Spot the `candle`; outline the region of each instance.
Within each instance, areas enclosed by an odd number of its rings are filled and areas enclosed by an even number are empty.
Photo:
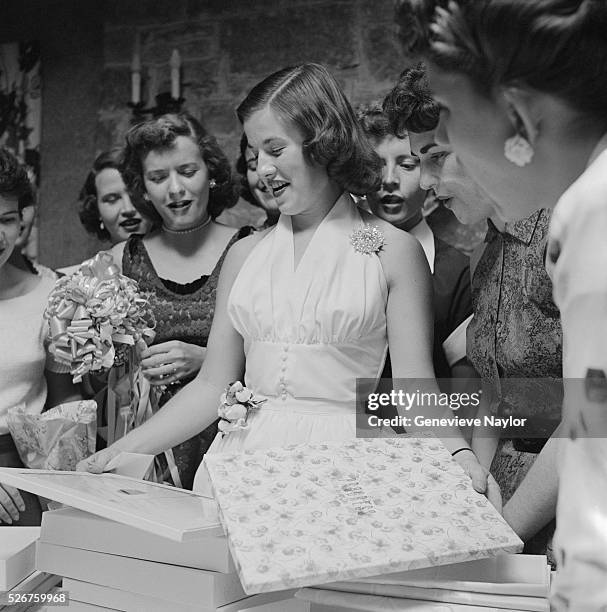
[[[148,107],[151,108],[155,105],[155,99],[158,92],[158,69],[154,66],[150,66],[148,69]]]
[[[135,42],[133,56],[131,64],[131,101],[134,105],[140,103],[141,99],[141,64],[139,35],[137,35]]]
[[[171,55],[170,61],[171,87],[171,97],[174,99],[180,99],[180,71],[181,61],[179,53],[177,49],[174,49]]]

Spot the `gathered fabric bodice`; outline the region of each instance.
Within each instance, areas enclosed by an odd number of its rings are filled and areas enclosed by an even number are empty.
[[[243,337],[246,360],[245,384],[258,398],[267,400],[249,415],[247,429],[217,436],[208,452],[238,452],[243,450],[301,443],[352,439],[356,434],[356,400],[357,378],[377,380],[382,370],[387,350],[386,310],[388,287],[380,259],[376,253],[364,254],[355,251],[349,236],[364,225],[360,213],[348,194],[343,194],[315,231],[298,265],[294,266],[294,247],[291,217],[282,214],[277,225],[253,248],[235,279],[228,300],[228,313],[234,327]],[[195,490],[208,491],[208,483],[201,467],[196,476]]]
[[[228,312],[234,326],[243,337],[246,357],[245,384],[257,394],[285,403],[286,410],[296,402],[315,400],[354,404],[357,378],[376,378],[382,370],[387,345],[386,322],[387,283],[378,255],[356,253],[349,236],[362,225],[360,214],[348,196],[344,195],[337,202],[316,230],[297,267],[294,266],[294,244],[290,217],[282,214],[276,227],[256,247],[245,262],[233,286],[229,297]]]

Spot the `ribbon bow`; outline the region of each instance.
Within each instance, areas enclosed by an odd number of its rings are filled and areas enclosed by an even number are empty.
[[[69,366],[74,382],[80,382],[86,373],[112,367],[116,354],[115,343],[133,346],[143,349],[154,337],[155,320],[146,299],[140,295],[136,281],[122,275],[109,252],[102,252],[82,263],[74,274],[59,279],[50,295],[45,315],[49,323],[50,344],[49,349],[58,361]]]

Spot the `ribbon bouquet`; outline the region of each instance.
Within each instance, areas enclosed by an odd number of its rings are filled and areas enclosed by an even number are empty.
[[[155,320],[146,298],[140,294],[136,281],[121,274],[110,253],[102,252],[93,258],[82,263],[75,273],[59,279],[50,295],[45,315],[49,322],[50,350],[55,360],[68,366],[74,382],[79,382],[87,375],[108,373],[107,402],[107,439],[108,445],[150,417],[149,387],[140,386],[139,354],[154,338]]]

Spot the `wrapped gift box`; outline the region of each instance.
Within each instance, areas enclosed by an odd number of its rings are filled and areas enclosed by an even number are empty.
[[[206,454],[205,460],[236,567],[244,589],[248,594],[278,590],[489,557],[501,552],[519,552],[524,545],[485,497],[474,491],[470,480],[438,440],[425,437],[400,437],[387,439],[359,439],[344,443],[308,444],[231,454]]]

